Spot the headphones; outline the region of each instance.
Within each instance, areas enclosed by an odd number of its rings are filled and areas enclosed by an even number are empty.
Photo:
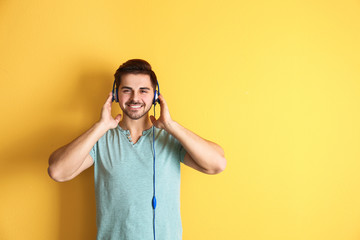
[[[156,174],[155,165],[156,154],[155,149],[155,128],[154,126],[152,127],[153,133],[153,139],[152,143],[153,147],[153,197],[151,202],[153,210],[153,236],[154,240],[156,240],[155,227],[155,211],[157,204],[155,193],[155,178]],[[160,104],[159,96],[160,94],[160,89],[158,81],[156,79],[157,91],[155,88],[153,101],[152,103],[154,106],[154,117],[156,116],[155,113],[155,107],[158,102]],[[116,87],[116,80],[114,80],[112,92],[112,101],[119,102],[118,95],[118,87]]]
[[[112,92],[112,102],[119,102],[118,95],[118,87],[116,87],[116,80],[114,80]],[[158,81],[156,79],[157,91],[155,88],[153,101],[154,107],[158,102],[160,105],[160,101],[158,97],[160,94],[160,89]]]

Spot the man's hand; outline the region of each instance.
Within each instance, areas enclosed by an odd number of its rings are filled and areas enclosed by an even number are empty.
[[[118,114],[114,119],[111,114],[112,98],[112,91],[111,93],[110,91],[109,96],[102,108],[101,115],[101,119],[100,117],[99,123],[102,125],[107,129],[111,129],[116,128],[121,118],[121,114]]]
[[[163,129],[169,132],[170,129],[173,122],[173,121],[171,118],[167,104],[162,94],[160,94],[159,97],[160,103],[160,107],[161,109],[159,118],[157,120],[154,116],[150,116],[150,119],[153,125],[158,128]]]

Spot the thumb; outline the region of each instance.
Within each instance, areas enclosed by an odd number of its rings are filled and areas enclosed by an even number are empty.
[[[153,125],[154,125],[154,124],[156,121],[155,117],[151,115],[150,118],[151,121]]]
[[[118,123],[121,119],[121,114],[118,114],[115,118],[115,119]]]

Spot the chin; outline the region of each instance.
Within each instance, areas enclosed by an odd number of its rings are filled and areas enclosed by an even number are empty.
[[[150,112],[151,106],[149,109],[140,113],[132,113],[126,109],[123,109],[123,113],[129,118],[133,120],[138,120],[144,117],[147,117],[149,110]]]

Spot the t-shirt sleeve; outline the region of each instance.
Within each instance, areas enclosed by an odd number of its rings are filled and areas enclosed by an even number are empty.
[[[183,164],[184,162],[184,158],[186,154],[186,151],[184,147],[179,143],[179,150],[180,160]]]
[[[97,141],[90,151],[90,153],[89,153],[92,158],[93,158],[95,164],[97,159],[98,146],[98,142]]]

